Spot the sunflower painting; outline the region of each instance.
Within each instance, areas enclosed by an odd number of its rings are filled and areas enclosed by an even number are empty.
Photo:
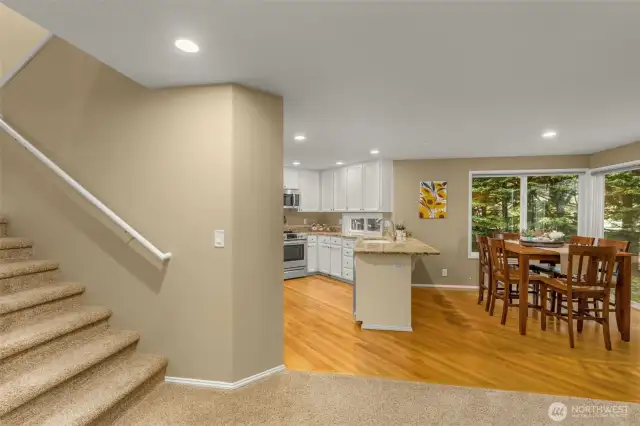
[[[422,219],[442,219],[447,217],[447,181],[424,181],[420,183],[420,194],[419,217]]]

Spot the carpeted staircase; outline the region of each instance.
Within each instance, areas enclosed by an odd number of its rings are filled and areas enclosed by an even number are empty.
[[[32,260],[32,242],[26,239],[7,237],[7,220],[0,216],[0,425],[64,425],[109,424],[142,398],[164,378],[167,361],[165,357],[137,353],[136,346],[140,336],[132,331],[116,330],[109,327],[108,321],[112,311],[104,307],[82,305],[84,286],[78,283],[58,281],[59,263],[46,260]]]

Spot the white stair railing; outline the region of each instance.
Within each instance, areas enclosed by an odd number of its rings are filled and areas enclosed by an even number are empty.
[[[42,163],[67,183],[87,200],[108,217],[117,225],[122,228],[125,232],[147,249],[163,262],[167,261],[172,257],[172,253],[165,253],[161,251],[138,232],[81,185],[41,152],[12,127],[0,115],[0,127]]]

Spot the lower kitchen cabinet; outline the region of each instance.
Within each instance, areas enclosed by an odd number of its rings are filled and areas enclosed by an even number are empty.
[[[329,244],[322,244],[322,243],[318,245],[318,257],[317,255],[318,263],[318,271],[325,274],[331,274],[331,248]]]
[[[330,275],[337,277],[342,277],[342,246],[330,246]]]
[[[307,273],[314,273],[318,271],[318,247],[316,242],[312,243],[310,241],[307,245]]]

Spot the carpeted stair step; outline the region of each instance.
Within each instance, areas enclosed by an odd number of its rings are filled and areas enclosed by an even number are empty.
[[[60,426],[84,425],[93,424],[98,419],[115,417],[134,400],[139,400],[151,390],[155,384],[162,381],[167,363],[167,359],[161,356],[131,353],[101,363],[83,375],[74,377],[53,390],[33,400],[6,416],[2,424],[8,426]]]
[[[6,382],[0,384],[0,425],[8,422],[7,416],[10,412],[42,395],[43,399],[51,396],[43,395],[51,389],[54,395],[65,390],[66,383],[55,389],[54,388],[79,374],[104,361],[136,343],[139,339],[139,335],[131,331],[110,331],[91,340],[85,345],[66,351],[60,352],[58,356],[37,366],[29,371]],[[94,370],[83,376],[89,380],[95,376]],[[100,398],[99,394],[84,395],[85,398]],[[76,397],[81,397],[82,393],[77,393]],[[101,392],[108,392],[108,389],[102,389]],[[68,403],[75,403],[71,399]],[[71,387],[78,388],[77,384]],[[31,407],[22,407],[26,410]]]
[[[54,316],[45,318],[41,321],[30,324],[5,333],[0,334],[0,360],[11,356],[57,338],[73,331],[108,318],[111,314],[111,310],[101,307],[87,306],[83,306],[68,311],[64,311]]]
[[[0,295],[0,332],[5,332],[9,330],[20,326],[27,322],[32,321],[36,318],[49,314],[78,306],[80,301],[80,297],[84,291],[84,286],[80,284],[71,282],[59,282],[27,290],[4,295]]]
[[[0,237],[6,237],[7,235],[7,233],[8,221],[6,217],[2,215],[0,215]]]
[[[47,260],[27,260],[12,262],[0,263],[0,295],[12,293],[37,287],[55,281],[59,266],[58,262]]]
[[[0,237],[0,261],[13,261],[30,259],[33,254],[33,241],[23,238]]]

